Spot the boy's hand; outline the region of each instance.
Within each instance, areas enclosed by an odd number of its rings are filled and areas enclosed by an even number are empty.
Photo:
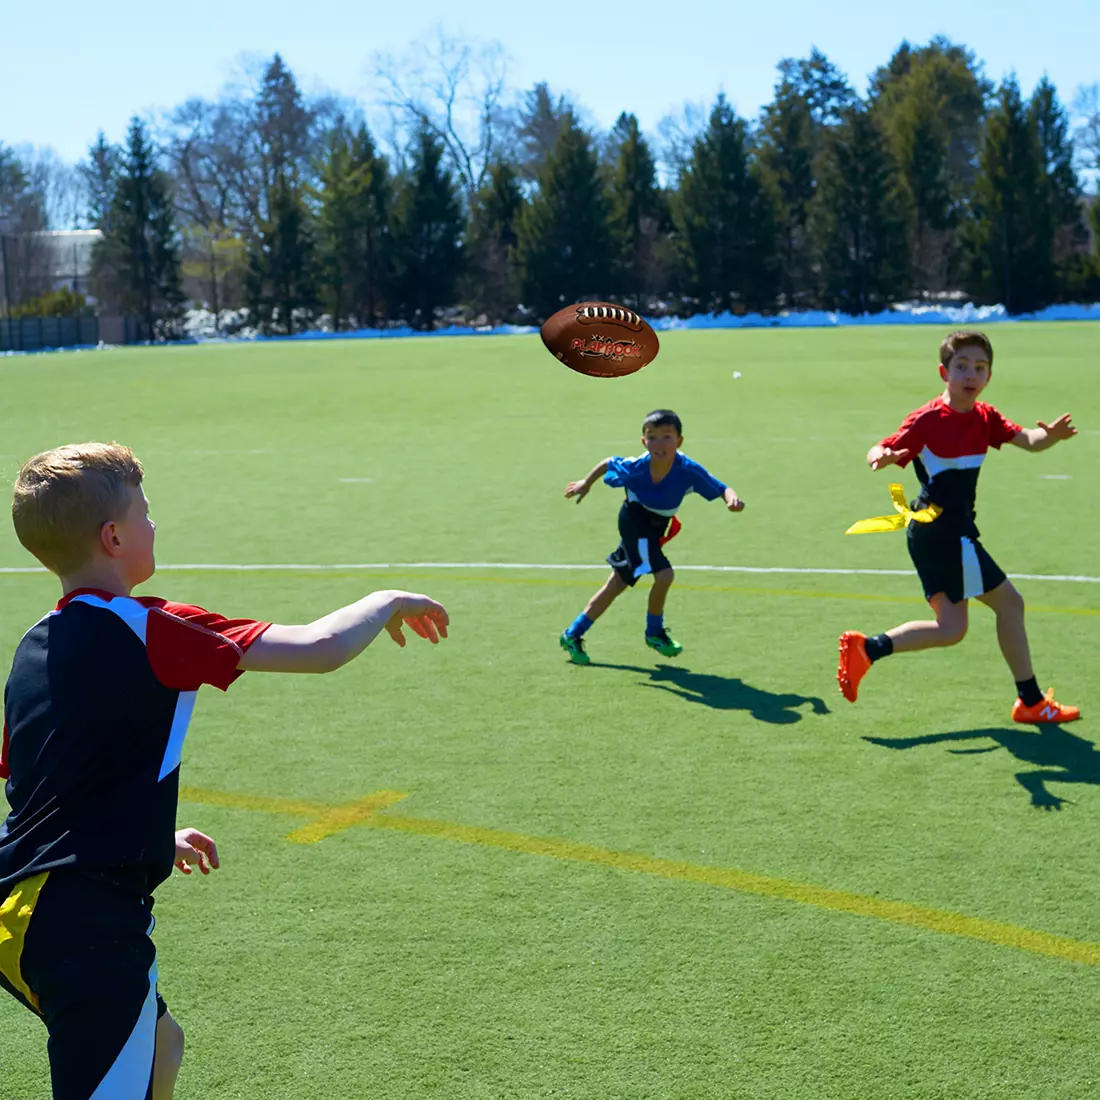
[[[202,874],[208,875],[212,869],[218,869],[220,864],[214,840],[194,828],[186,828],[175,832],[175,842],[176,854],[175,865],[183,874],[191,875],[191,865],[198,865]]]
[[[728,490],[724,497],[728,510],[732,512],[740,512],[744,510],[745,506],[745,502],[739,498],[735,491]]]
[[[578,504],[587,495],[591,487],[587,480],[572,481],[567,485],[564,496],[568,499],[575,496]]]
[[[911,452],[907,449],[902,449],[896,451],[886,447],[882,447],[875,458],[871,460],[870,465],[872,470],[876,471],[884,468],[907,460],[911,458]]]
[[[1071,414],[1066,413],[1049,424],[1037,420],[1037,426],[1046,432],[1048,437],[1053,441],[1059,441],[1068,439],[1077,434],[1077,429],[1071,425]]]
[[[402,647],[406,646],[406,640],[402,630],[402,624],[408,625],[417,635],[437,645],[440,638],[446,638],[449,616],[443,606],[425,595],[413,593],[402,593],[402,608],[388,621],[385,628],[395,643]]]

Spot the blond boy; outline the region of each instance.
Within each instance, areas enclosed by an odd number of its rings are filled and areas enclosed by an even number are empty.
[[[332,672],[357,656],[384,630],[403,647],[402,623],[434,644],[447,634],[448,617],[442,605],[421,594],[382,590],[302,627],[228,618],[195,606],[130,593],[154,574],[154,525],[142,486],[143,468],[128,448],[115,444],[87,443],[60,447],[29,459],[17,477],[11,512],[20,543],[61,580],[62,599],[21,639],[6,687],[0,777],[5,779],[10,812],[0,829],[0,984],[45,1021],[54,1100],[165,1100],[171,1096],[183,1054],[183,1033],[158,995],[156,952],[151,940],[153,892],[175,865],[187,873],[194,864],[205,874],[219,863],[213,840],[194,829],[175,830],[181,750],[198,688],[206,683],[224,690],[245,671]]]

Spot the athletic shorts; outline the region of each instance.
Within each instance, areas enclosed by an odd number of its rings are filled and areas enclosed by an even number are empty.
[[[156,952],[150,937],[152,899],[76,871],[62,869],[42,873],[15,884],[0,905],[0,985],[43,1019],[48,1031],[48,1050],[53,1100],[148,1100],[151,1096],[156,1025],[167,1008],[157,992]]]
[[[1006,575],[976,538],[935,531],[935,523],[923,524],[910,522],[907,532],[907,546],[927,599],[941,592],[953,603],[980,596],[996,588],[1006,580]]]
[[[625,501],[620,509],[618,524],[621,541],[618,547],[607,559],[613,570],[626,585],[633,586],[641,576],[672,567],[659,542],[669,524],[671,518],[652,512],[637,502]]]

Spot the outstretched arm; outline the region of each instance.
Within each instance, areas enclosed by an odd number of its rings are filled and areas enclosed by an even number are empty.
[[[356,602],[305,625],[271,625],[245,652],[237,667],[243,671],[322,673],[333,671],[354,659],[385,629],[400,647],[406,644],[401,624],[406,624],[418,635],[435,644],[441,638],[447,638],[448,615],[442,605],[424,595],[397,590],[383,590],[371,594]]]
[[[565,492],[565,498],[576,497],[579,504],[595,482],[606,474],[611,459],[607,458],[593,468],[583,480],[570,482],[567,486]]]
[[[906,462],[911,456],[911,452],[907,449],[895,450],[877,443],[867,453],[866,460],[872,470],[876,471],[891,465]]]
[[[1013,445],[1032,452],[1045,450],[1062,440],[1068,439],[1077,434],[1077,429],[1072,426],[1070,413],[1066,413],[1049,424],[1037,420],[1037,427],[1032,429],[1022,429],[1010,440]]]

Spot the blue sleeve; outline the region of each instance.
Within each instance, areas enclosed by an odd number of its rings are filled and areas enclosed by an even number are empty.
[[[637,460],[633,458],[624,458],[620,456],[613,456],[608,461],[608,468],[603,480],[608,485],[612,487],[623,487],[634,472]]]
[[[691,484],[695,491],[706,500],[710,501],[723,496],[727,486],[712,475],[699,463],[689,460],[690,464]]]

